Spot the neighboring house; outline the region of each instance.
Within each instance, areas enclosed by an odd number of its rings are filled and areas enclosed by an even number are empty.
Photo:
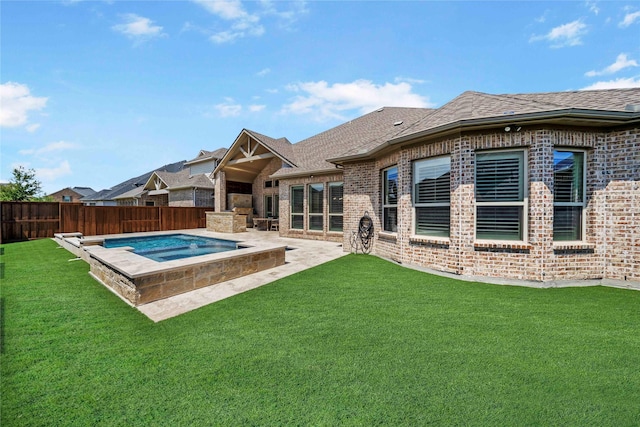
[[[224,156],[226,149],[221,149],[214,151],[201,150],[195,159],[183,163],[183,168],[178,171],[158,170],[151,173],[144,183],[126,192],[113,197],[118,205],[151,206],[175,206],[214,207],[214,184],[210,176],[220,159]]]
[[[155,170],[127,180],[112,187],[112,188],[99,191],[87,197],[83,197],[80,201],[86,205],[97,206],[113,206],[118,205],[118,200],[116,198],[126,193],[135,194],[137,189],[145,185],[151,175],[157,170],[172,172],[177,172],[182,170],[186,162],[185,160],[166,165],[165,165]],[[136,198],[132,197],[133,201]]]
[[[279,212],[281,236],[340,241],[347,251],[363,214],[371,215],[375,229],[372,253],[399,262],[457,274],[546,281],[569,279],[612,279],[640,281],[640,88],[591,91],[502,95],[466,92],[438,109],[383,108],[295,144],[283,138],[275,139],[244,129],[215,169],[216,211],[226,210],[229,193],[251,194],[257,214],[267,216],[275,204]]]
[[[79,203],[83,197],[87,197],[92,195],[96,193],[96,191],[89,187],[68,187],[53,193],[49,194],[48,197],[52,197],[54,201],[60,202],[73,203]]]

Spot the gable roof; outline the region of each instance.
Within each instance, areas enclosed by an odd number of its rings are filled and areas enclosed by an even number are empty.
[[[208,188],[213,189],[214,187],[213,182],[204,174],[190,175],[189,170],[186,169],[179,172],[173,173],[162,171],[155,172],[156,175],[165,183],[168,190],[173,190],[185,188]]]
[[[185,165],[189,165],[195,163],[206,161],[213,159],[220,159],[223,157],[227,150],[226,148],[220,148],[214,151],[200,150],[199,154],[193,159],[186,162],[185,161]]]

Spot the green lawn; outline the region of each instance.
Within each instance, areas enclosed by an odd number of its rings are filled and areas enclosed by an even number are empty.
[[[58,426],[133,425],[199,426],[206,425],[363,425],[513,425],[640,426],[640,292],[598,287],[545,290],[462,282],[410,270],[371,256],[351,255],[156,325],[89,277],[87,263],[69,260],[73,256],[49,240],[4,245],[2,292],[1,418],[3,427],[18,425]]]

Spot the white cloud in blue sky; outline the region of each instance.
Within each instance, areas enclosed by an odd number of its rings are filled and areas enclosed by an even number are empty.
[[[37,97],[32,95],[28,86],[24,84],[13,82],[8,82],[0,85],[0,127],[18,127],[27,125],[28,121],[28,116],[31,111],[35,111],[42,110],[46,105],[48,97]],[[27,126],[29,131],[34,131],[40,126],[36,124],[32,124]]]
[[[384,106],[401,105],[407,107],[414,107],[425,108],[435,106],[425,97],[413,92],[411,85],[405,81],[396,84],[388,83],[380,85],[376,84],[371,81],[362,79],[347,83],[338,83],[330,84],[325,81],[294,83],[287,86],[287,90],[296,94],[291,102],[285,104],[282,110],[283,114],[309,115],[320,121],[325,121],[331,119],[346,120],[347,116],[343,112],[358,110],[362,115]]]
[[[619,24],[619,27],[624,28],[630,27],[631,25],[640,23],[640,10],[636,11],[626,13],[623,19]]]
[[[125,1],[3,2],[0,22],[2,27],[0,124],[2,132],[1,180],[10,179],[12,165],[28,165],[36,170],[47,193],[70,186],[90,186],[100,190],[168,163],[194,158],[200,150],[229,147],[243,128],[296,142],[383,106],[438,107],[467,90],[495,93],[541,92],[640,86],[640,9],[633,1],[531,2],[340,2],[204,0],[184,1]]]
[[[120,16],[123,22],[119,24],[112,26],[113,30],[126,36],[138,43],[144,42],[154,38],[161,37],[165,35],[162,31],[164,27],[157,25],[155,25],[151,19],[131,13],[127,13]]]
[[[532,36],[530,40],[534,42],[543,40],[548,41],[553,48],[557,48],[577,46],[582,44],[582,38],[587,32],[587,25],[579,19],[568,23],[563,24],[553,28],[546,34]]]
[[[615,62],[601,70],[600,71],[592,70],[585,73],[586,76],[591,77],[614,74],[627,68],[634,67],[638,67],[638,64],[636,60],[628,58],[627,54],[621,52],[617,57]]]

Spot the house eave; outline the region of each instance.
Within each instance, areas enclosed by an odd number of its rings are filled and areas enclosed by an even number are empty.
[[[342,173],[341,169],[333,168],[335,169],[329,169],[307,170],[299,171],[282,174],[277,174],[277,172],[269,176],[270,179],[275,179],[284,180],[294,178],[314,177],[315,176],[331,175],[337,173]]]
[[[518,126],[542,124],[554,124],[593,127],[609,127],[636,123],[640,122],[640,114],[633,112],[569,109],[520,114],[513,114],[495,117],[459,120],[412,134],[389,140],[368,151],[351,155],[327,159],[328,162],[338,165],[345,163],[357,161],[370,160],[383,153],[401,146],[465,131],[483,130],[503,126]]]

